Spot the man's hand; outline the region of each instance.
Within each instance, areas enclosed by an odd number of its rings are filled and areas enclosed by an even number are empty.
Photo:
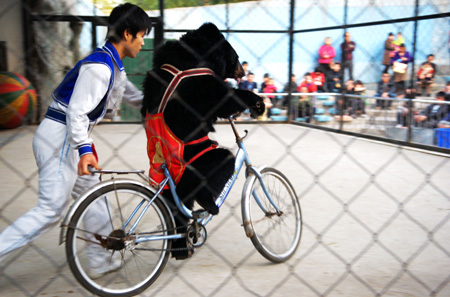
[[[80,160],[78,164],[78,175],[80,176],[85,175],[89,175],[90,173],[88,169],[88,166],[90,166],[98,170],[101,170],[94,155],[92,154],[86,154],[82,156],[81,156]]]

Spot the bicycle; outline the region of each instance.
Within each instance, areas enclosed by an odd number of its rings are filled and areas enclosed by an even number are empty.
[[[60,242],[66,241],[66,254],[70,268],[76,279],[89,291],[100,296],[132,296],[140,293],[150,286],[161,274],[170,256],[172,240],[187,237],[192,247],[197,248],[205,243],[207,236],[205,227],[213,216],[204,210],[192,211],[186,207],[176,193],[174,183],[167,169],[164,167],[165,179],[155,188],[149,185],[149,178],[145,175],[143,170],[129,171],[102,170],[94,171],[102,174],[136,174],[142,178],[143,182],[133,179],[117,179],[113,177],[94,186],[79,197],[69,210],[62,224]],[[240,138],[232,115],[228,120],[235,135],[238,148],[236,155],[235,170],[216,201],[218,207],[222,206],[235,182],[243,165],[246,164],[246,180],[243,188],[241,205],[243,224],[246,233],[260,254],[270,261],[280,263],[289,259],[296,251],[300,242],[302,230],[302,221],[301,208],[295,191],[289,180],[278,170],[268,167],[259,169],[252,165],[242,141],[248,134],[247,129],[244,136]],[[191,220],[185,233],[177,233],[171,209],[161,193],[167,183],[177,206],[183,215]],[[104,255],[96,257],[94,261],[108,264],[110,273],[95,278],[90,275],[89,268],[92,264],[92,257],[95,253]],[[95,222],[102,218],[106,223]]]

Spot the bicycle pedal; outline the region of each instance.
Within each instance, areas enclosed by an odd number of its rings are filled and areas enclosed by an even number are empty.
[[[202,210],[198,210],[192,211],[192,215],[193,219],[202,219],[207,217],[210,213],[206,210],[200,209]]]

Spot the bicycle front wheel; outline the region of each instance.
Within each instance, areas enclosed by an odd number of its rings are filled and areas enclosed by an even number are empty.
[[[86,198],[79,206],[71,219],[67,233],[66,254],[70,268],[77,280],[89,291],[99,296],[130,296],[138,294],[151,285],[158,277],[164,268],[170,255],[171,241],[163,237],[158,240],[135,243],[140,236],[166,236],[174,232],[173,222],[167,209],[159,197],[154,197],[153,193],[144,187],[131,183],[114,182],[101,187]],[[130,233],[130,227],[137,221],[137,228]],[[148,204],[154,198],[153,202]]]
[[[300,243],[302,228],[302,218],[300,205],[294,189],[288,179],[278,170],[271,168],[265,168],[261,171],[262,181],[275,205],[279,208],[279,213],[269,200],[262,187],[261,182],[256,176],[252,176],[244,189],[245,201],[248,201],[243,206],[244,224],[250,224],[253,231],[251,238],[252,243],[262,256],[271,261],[277,263],[284,262],[294,254]],[[248,222],[245,221],[245,212],[248,217]]]

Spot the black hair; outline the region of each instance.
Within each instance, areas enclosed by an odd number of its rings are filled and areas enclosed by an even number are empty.
[[[356,86],[356,84],[364,85],[362,84],[364,83],[360,80],[357,80],[354,82]]]
[[[137,33],[144,30],[146,35],[149,34],[152,28],[152,24],[151,20],[147,14],[139,6],[132,4],[128,3],[124,3],[119,5],[113,9],[108,19],[108,31],[107,35],[106,40],[111,42],[116,43],[121,41],[124,33],[127,30],[129,30],[133,37],[136,37]]]
[[[430,54],[426,57],[434,57],[436,55],[432,54]]]
[[[264,78],[269,78],[270,76],[270,74],[269,73],[265,73],[264,76]]]
[[[446,97],[446,93],[443,91],[439,91],[436,95],[436,97]]]
[[[254,75],[254,73],[250,72],[249,71],[248,75]]]
[[[247,64],[248,66],[248,62],[247,61],[244,61],[241,63],[242,65]]]
[[[311,76],[311,73],[309,72],[307,72],[303,75],[306,76]]]

